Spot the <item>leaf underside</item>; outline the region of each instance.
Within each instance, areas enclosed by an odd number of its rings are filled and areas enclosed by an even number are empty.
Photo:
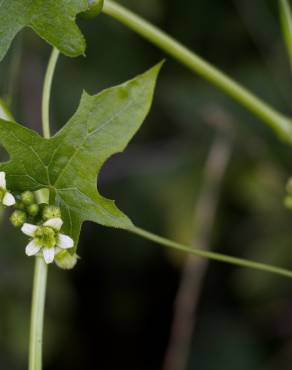
[[[132,226],[130,219],[116,207],[114,202],[101,196],[97,190],[97,177],[104,162],[115,153],[122,152],[141,125],[150,109],[157,76],[161,67],[161,63],[149,71],[121,85],[105,90],[97,95],[93,96],[83,93],[80,104],[76,112],[65,126],[53,137],[49,139],[45,139],[35,132],[22,126],[17,123],[0,120],[0,144],[8,151],[10,158],[8,162],[0,164],[0,170],[6,172],[8,189],[17,193],[26,190],[36,190],[48,187],[55,196],[56,203],[61,207],[64,222],[63,231],[72,237],[77,245],[82,223],[86,221],[92,221],[105,226],[127,229]]]
[[[84,38],[75,21],[76,15],[88,9],[88,0],[20,0],[0,0],[0,61],[3,59],[17,33],[25,27],[30,27],[42,38],[52,45],[59,49],[63,54],[73,57],[84,54],[86,44]]]

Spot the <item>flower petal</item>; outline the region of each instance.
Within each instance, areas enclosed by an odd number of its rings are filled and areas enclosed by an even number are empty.
[[[36,244],[34,240],[32,240],[26,247],[25,252],[27,256],[32,256],[38,253],[40,249],[40,247]]]
[[[22,232],[27,235],[33,237],[34,235],[34,233],[38,227],[38,226],[32,224],[24,223],[21,229]]]
[[[52,263],[54,261],[55,253],[55,248],[45,248],[47,247],[43,248],[43,254],[45,262],[48,264]]]
[[[51,219],[50,219],[43,224],[45,226],[51,227],[57,231],[59,231],[61,228],[63,224],[63,222],[61,218],[53,218]]]
[[[11,206],[15,204],[16,202],[14,197],[11,193],[7,192],[6,192],[4,197],[2,201],[3,204],[7,206]]]
[[[0,188],[5,189],[6,189],[6,173],[2,171],[0,173]]]
[[[68,249],[73,247],[74,246],[74,242],[72,238],[66,235],[60,233],[58,236],[58,239],[57,246],[63,249]]]

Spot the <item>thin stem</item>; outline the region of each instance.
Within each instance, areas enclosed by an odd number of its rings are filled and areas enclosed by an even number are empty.
[[[253,261],[230,256],[218,253],[203,250],[189,246],[184,245],[170,240],[147,231],[141,228],[134,226],[127,230],[129,231],[151,241],[164,246],[193,255],[205,258],[238,266],[271,273],[287,277],[292,278],[292,271],[282,268]]]
[[[290,65],[292,69],[292,14],[290,5],[288,0],[281,0],[279,1],[280,11],[280,15],[283,34],[283,35],[287,50],[290,61]]]
[[[197,310],[202,289],[204,279],[208,266],[209,260],[189,255],[186,261],[182,274],[174,305],[174,313],[169,342],[165,357],[163,370],[182,370],[186,369],[191,350],[192,339],[196,322]],[[215,222],[216,214],[223,181],[226,170],[231,157],[232,147],[231,139],[232,135],[219,132],[211,148],[205,165],[202,184],[202,188],[200,192],[194,208],[194,229],[192,245],[200,245],[201,249],[206,250],[210,249],[211,236]],[[229,116],[226,120],[229,122]],[[221,119],[224,114],[222,112]]]
[[[31,312],[30,342],[29,353],[29,370],[42,370],[42,353],[43,331],[43,325],[44,311],[46,291],[47,273],[47,266],[43,258],[44,257],[36,257],[35,263],[35,267],[33,287],[32,305]]]
[[[10,68],[9,73],[7,97],[6,96],[7,105],[11,108],[13,100],[13,98],[15,94],[15,89],[17,85],[17,84],[21,61],[22,51],[22,41],[23,37],[20,35],[16,42],[10,64]]]
[[[29,370],[42,370],[42,353],[43,331],[44,313],[46,292],[47,274],[48,268],[42,256],[40,257],[36,257],[35,262],[35,266],[32,301],[30,334],[29,353]],[[45,77],[43,91],[42,114],[42,120],[43,134],[45,138],[50,138],[50,132],[49,111],[52,82],[59,53],[58,49],[53,49],[48,65]]]
[[[163,50],[184,65],[201,76],[233,98],[272,128],[281,138],[292,143],[292,121],[287,117],[280,113],[221,71],[184,46],[152,24],[120,5],[110,0],[106,0],[104,5],[103,12],[120,22]]]
[[[48,65],[45,77],[43,92],[42,105],[42,120],[43,134],[45,138],[49,138],[50,136],[50,99],[52,83],[55,70],[59,55],[59,51],[55,48],[54,48],[51,55]]]

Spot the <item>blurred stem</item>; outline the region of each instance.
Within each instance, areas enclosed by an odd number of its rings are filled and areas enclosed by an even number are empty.
[[[258,117],[269,126],[284,140],[292,143],[292,121],[287,117],[276,110],[218,69],[207,62],[203,59],[152,24],[120,5],[110,0],[106,0],[102,11],[134,31],[173,57],[181,63],[204,78],[230,96]]]
[[[267,272],[286,277],[292,278],[292,271],[282,268],[250,260],[235,257],[226,255],[219,253],[207,251],[203,250],[199,248],[195,248],[181,244],[160,236],[138,227],[133,225],[128,231],[140,236],[153,242],[169,248],[187,253],[191,255],[197,256],[229,264],[261,271]]]
[[[8,87],[6,101],[8,106],[11,108],[13,100],[13,98],[15,94],[15,90],[18,78],[21,61],[22,49],[22,37],[20,34],[18,38],[15,42],[15,45],[13,49],[13,54],[11,59],[10,66],[8,82]]]
[[[174,306],[174,313],[169,344],[166,352],[163,370],[183,370],[187,368],[187,363],[190,355],[190,351],[196,318],[196,312],[202,287],[204,277],[208,267],[208,260],[193,256],[189,256],[186,261],[183,270],[179,287],[177,293]],[[204,170],[202,187],[195,206],[194,213],[194,222],[193,245],[200,245],[202,249],[208,250],[210,246],[210,241],[223,180],[231,155],[231,135],[220,132],[217,135],[209,153]]]
[[[42,256],[35,258],[35,267],[33,289],[31,315],[30,339],[29,356],[29,370],[42,370],[42,354],[43,332],[43,323],[46,291],[47,273],[48,268]]]
[[[292,14],[290,5],[288,0],[281,0],[279,1],[280,9],[280,13],[282,29],[284,39],[287,49],[290,61],[290,65],[292,69]]]
[[[55,48],[54,48],[51,54],[46,73],[45,78],[43,91],[42,106],[42,118],[43,134],[45,138],[49,138],[50,136],[50,101],[52,83],[55,70],[59,55],[59,51]]]
[[[42,256],[40,257],[36,257],[35,262],[35,267],[33,287],[30,334],[29,355],[29,370],[42,370],[42,353],[43,331],[44,313],[46,292],[47,274],[48,267]],[[54,47],[50,58],[45,77],[43,92],[42,115],[42,120],[43,134],[45,138],[50,138],[50,130],[49,113],[50,101],[52,82],[59,53]]]

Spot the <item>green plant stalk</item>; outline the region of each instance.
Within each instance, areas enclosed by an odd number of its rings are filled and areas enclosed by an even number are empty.
[[[134,226],[127,231],[129,231],[153,242],[173,249],[191,254],[197,256],[205,258],[238,266],[271,273],[279,275],[286,277],[292,278],[292,271],[282,268],[253,261],[230,256],[214,252],[203,250],[189,246],[184,245],[167,239],[154,234],[138,227]]]
[[[292,69],[292,14],[290,5],[288,0],[280,0],[279,2],[280,10],[280,14],[282,29],[283,35],[287,50],[290,61],[290,65]]]
[[[35,258],[35,268],[33,285],[30,332],[29,353],[29,361],[28,370],[42,370],[42,353],[43,331],[44,313],[46,292],[47,276],[47,272],[48,268],[42,256]],[[42,116],[43,117],[42,124],[44,137],[49,138],[50,136],[49,111],[52,82],[59,53],[56,49],[53,49],[48,65],[44,83],[43,93]]]
[[[50,137],[50,112],[49,107],[52,84],[54,74],[59,55],[59,51],[55,48],[54,48],[51,54],[46,73],[45,78],[43,91],[42,106],[42,119],[43,135],[46,139]]]
[[[42,370],[42,353],[43,331],[43,324],[45,301],[46,292],[47,274],[47,266],[42,256],[35,258],[35,267],[33,287],[32,305],[31,312],[30,342],[29,349],[29,370]]]
[[[106,0],[102,11],[107,15],[115,19],[140,35],[167,53],[194,72],[195,72],[230,96],[272,128],[280,138],[292,144],[292,120],[274,109],[255,95],[215,67],[210,64],[203,59],[152,24],[120,5],[110,0]]]

